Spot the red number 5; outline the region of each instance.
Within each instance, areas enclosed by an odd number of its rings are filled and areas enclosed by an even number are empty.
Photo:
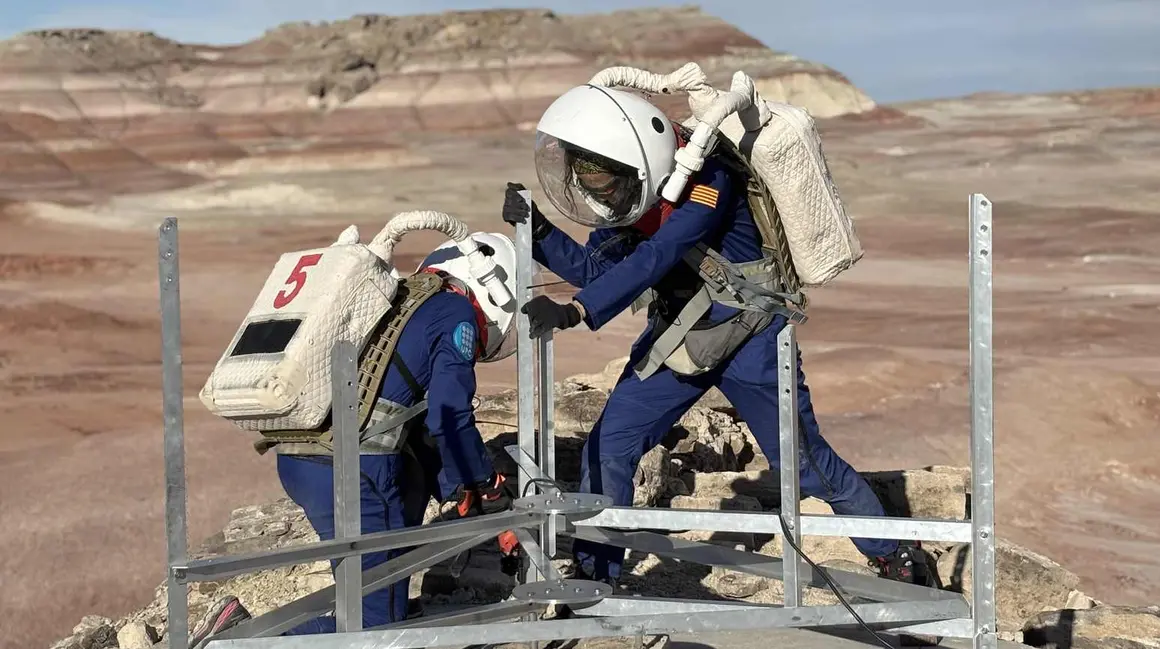
[[[305,255],[300,258],[295,267],[288,277],[285,283],[288,286],[293,284],[293,288],[288,292],[284,289],[278,292],[273,301],[274,308],[279,309],[288,305],[298,294],[305,284],[307,277],[305,269],[318,264],[322,256],[320,253]]]

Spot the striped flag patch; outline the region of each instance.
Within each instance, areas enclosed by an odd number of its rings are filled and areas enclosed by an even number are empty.
[[[698,203],[711,207],[716,207],[719,197],[719,191],[710,186],[701,184],[698,184],[693,186],[689,196],[689,200]]]

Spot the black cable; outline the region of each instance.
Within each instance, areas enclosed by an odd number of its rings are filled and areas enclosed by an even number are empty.
[[[562,487],[556,481],[545,478],[532,478],[525,486],[522,497],[527,497],[529,489],[537,484],[546,484],[562,492],[564,491]]]
[[[820,575],[832,592],[863,629],[873,636],[876,641],[886,649],[896,649],[866,623],[854,610],[842,593],[840,588],[825,571],[806,555],[794,540],[783,517],[779,511],[778,518],[784,535],[794,552],[810,565],[814,572]],[[783,557],[783,567],[785,558]]]

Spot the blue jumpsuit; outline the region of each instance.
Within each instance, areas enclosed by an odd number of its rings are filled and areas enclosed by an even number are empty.
[[[696,275],[681,262],[683,254],[702,241],[732,262],[741,263],[761,259],[760,236],[744,195],[721,163],[709,158],[697,176],[689,181],[691,188],[651,238],[627,228],[595,229],[584,247],[555,227],[534,246],[535,259],[580,290],[573,298],[584,307],[586,324],[595,331],[608,322],[652,286],[663,299],[666,289],[696,281]],[[657,318],[650,317],[648,326],[633,345],[629,359],[582,451],[581,491],[611,496],[616,506],[632,506],[633,480],[639,461],[710,387],[717,386],[747,423],[766,456],[775,467],[779,459],[777,335],[787,322],[781,315],[714,370],[695,376],[681,376],[664,366],[642,381],[632,368],[650,349]],[[882,505],[863,478],[829,446],[820,433],[798,354],[798,402],[803,440],[800,462],[802,493],[827,501],[838,515],[884,516]],[[573,549],[581,569],[592,579],[619,578],[624,550],[576,539]],[[891,555],[898,547],[895,540],[852,539],[861,552],[872,557]],[[716,323],[735,313],[736,309],[715,303],[704,317]]]
[[[361,456],[361,519],[363,535],[419,525],[429,496],[440,498],[457,484],[471,485],[489,479],[494,472],[491,458],[475,425],[473,403],[476,387],[474,368],[478,337],[474,308],[466,297],[448,291],[432,296],[418,308],[402,332],[395,350],[428,400],[424,426],[437,447],[437,452],[421,443],[410,445],[419,456],[425,476],[404,473],[404,464],[412,461],[403,453]],[[333,472],[330,456],[278,455],[277,470],[287,495],[304,509],[306,516],[322,540],[334,539]],[[409,579],[404,579],[388,587],[363,597],[363,628],[400,621],[406,618]],[[416,395],[396,365],[391,364],[379,396],[402,406],[412,405],[424,396]],[[335,617],[325,616],[303,623],[283,635],[293,635],[335,632]],[[403,549],[362,555],[362,567],[364,571],[403,553]],[[439,472],[438,485],[432,476]]]

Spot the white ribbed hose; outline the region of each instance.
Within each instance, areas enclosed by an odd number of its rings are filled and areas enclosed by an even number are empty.
[[[407,232],[419,230],[434,230],[447,235],[457,246],[467,260],[472,276],[486,288],[495,304],[502,306],[514,299],[503,282],[496,273],[497,264],[493,258],[485,255],[479,250],[477,242],[471,237],[469,228],[460,220],[448,214],[435,211],[412,211],[396,214],[368,244],[369,249],[383,259],[389,262],[395,246]]]
[[[760,129],[769,118],[767,110],[763,112],[754,103],[756,92],[752,79],[739,70],[733,77],[730,92],[720,93],[708,86],[707,76],[697,63],[690,62],[668,75],[661,75],[644,70],[625,66],[610,67],[599,72],[588,82],[592,85],[608,87],[621,86],[656,94],[670,94],[679,90],[701,96],[701,102],[712,97],[712,102],[700,118],[688,143],[677,151],[674,157],[674,170],[662,191],[662,197],[671,202],[677,201],[683,192],[690,177],[702,169],[707,150],[711,150],[716,131],[729,115],[738,113],[747,131]]]
[[[687,92],[703,86],[707,83],[707,77],[698,64],[691,61],[669,75],[660,75],[640,69],[626,66],[618,66],[607,68],[599,72],[589,81],[590,85],[609,87],[622,86],[656,94],[669,94],[679,91]]]
[[[662,190],[662,197],[667,201],[676,202],[683,192],[690,177],[702,168],[707,151],[712,149],[710,144],[722,122],[730,115],[744,111],[752,107],[753,88],[751,80],[739,71],[734,77],[730,92],[720,93],[698,121],[697,125],[686,146],[679,149],[674,156],[675,164],[674,172]]]

